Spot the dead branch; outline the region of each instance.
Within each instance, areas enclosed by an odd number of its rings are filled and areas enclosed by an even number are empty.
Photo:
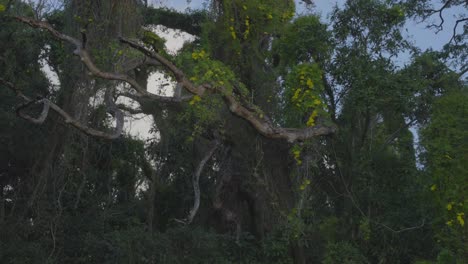
[[[192,183],[194,190],[194,203],[192,209],[191,208],[188,218],[187,216],[186,224],[190,224],[193,220],[198,211],[200,204],[200,192],[199,181],[201,173],[202,172],[204,167],[207,162],[212,156],[219,145],[219,141],[215,141],[213,145],[209,150],[204,157],[200,162],[195,171],[192,178]]]
[[[37,100],[32,100],[23,104],[16,109],[16,112],[18,116],[35,124],[42,124],[45,120],[48,114],[50,107],[50,102],[48,99],[44,98],[43,99]],[[22,112],[25,109],[31,105],[36,104],[40,104],[42,103],[43,104],[43,108],[41,113],[38,118],[34,118]]]
[[[116,126],[114,130],[111,134],[91,128],[83,124],[72,117],[60,107],[54,103],[47,99],[42,99],[45,105],[47,104],[49,109],[51,109],[63,118],[65,123],[69,124],[79,130],[88,135],[105,139],[114,139],[118,138],[122,134],[123,126],[123,115],[119,109],[114,109],[116,108],[115,103],[114,104],[115,108],[111,104],[109,111],[114,114],[116,121]],[[14,85],[12,83],[0,78],[0,83],[16,93],[16,95],[26,101],[26,106],[37,101],[31,99],[25,95]],[[43,111],[40,117],[36,119],[22,113],[20,116],[34,123],[42,123],[45,119],[47,117],[48,109],[47,111]],[[25,104],[23,104],[23,107],[20,107],[19,111],[20,113]],[[43,118],[42,116],[45,112],[45,116]],[[40,122],[42,118],[44,119]]]

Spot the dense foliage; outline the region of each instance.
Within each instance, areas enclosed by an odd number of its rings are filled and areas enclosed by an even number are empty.
[[[375,263],[462,264],[468,260],[468,226],[465,222],[468,206],[468,114],[466,18],[459,17],[451,40],[439,51],[423,51],[407,40],[403,30],[406,22],[443,18],[444,8],[468,9],[465,1],[413,1],[349,0],[341,7],[334,8],[327,22],[314,12],[312,1],[302,1],[310,10],[298,15],[298,0],[205,0],[204,9],[184,12],[148,6],[148,1],[120,0],[0,1],[0,226],[0,263],[301,263],[348,264]],[[145,141],[126,133],[112,140],[91,136],[71,126],[64,116],[52,111],[40,126],[25,120],[24,116],[39,116],[45,97],[84,126],[111,133],[117,110],[109,111],[112,99],[128,116],[143,113],[154,119],[152,138]],[[98,68],[128,76],[146,90],[150,75],[163,72],[160,93],[180,95],[175,101],[165,101],[156,96],[137,96],[135,92],[128,92],[128,83],[90,73],[70,44],[17,19],[18,16],[43,20],[58,31],[81,40]],[[232,99],[253,115],[252,119],[282,127],[305,129],[336,127],[336,133],[290,142],[264,134],[245,116],[236,114]],[[151,29],[154,24],[192,34],[196,37],[176,54],[166,51],[164,39]],[[182,89],[181,78],[163,63],[168,60],[195,86],[208,89],[204,94]],[[147,52],[143,53],[124,43],[121,37],[138,40]],[[50,82],[43,69],[46,63],[57,75],[57,85]],[[397,64],[395,58],[409,55],[406,65]],[[443,22],[430,25],[428,30],[442,30]],[[151,55],[160,54],[159,64],[150,64]],[[45,9],[52,2],[62,4]],[[178,82],[173,90],[166,85]]]

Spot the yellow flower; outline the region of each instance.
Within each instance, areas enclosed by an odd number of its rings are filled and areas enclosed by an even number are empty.
[[[189,103],[189,105],[193,105],[198,102],[202,100],[201,99],[200,96],[196,95],[195,95]]]
[[[452,226],[453,222],[454,221],[450,220],[446,222],[446,225],[451,226]]]
[[[273,18],[272,14],[268,14],[267,17],[269,20],[273,19]]]
[[[465,223],[464,220],[464,213],[457,213],[457,219],[460,225],[463,227]]]
[[[205,53],[206,54],[204,50],[201,50],[199,53],[199,57],[201,58],[205,57]]]
[[[294,94],[292,98],[293,103],[294,102],[298,100],[300,95],[301,90],[299,88],[297,89],[296,89]]]
[[[301,190],[305,190],[305,189],[309,184],[310,186],[310,180],[307,179],[305,180],[304,181],[301,185],[299,189]]]
[[[236,35],[235,32],[231,32],[231,35],[234,40],[236,39]]]
[[[301,150],[299,149],[294,149],[292,152],[293,156],[296,161],[297,165],[301,165],[302,162],[300,158],[301,152]]]
[[[321,104],[321,101],[318,99],[316,99],[313,101],[314,105],[318,105],[317,106]]]
[[[313,86],[313,81],[309,78],[308,80],[307,78],[307,83],[306,83],[309,88],[312,88]]]
[[[448,211],[452,210],[452,204],[450,203],[448,203],[446,207]]]
[[[437,188],[436,184],[433,184],[430,188],[431,191],[436,191],[437,189]]]
[[[300,156],[300,150],[294,150],[293,153],[294,157],[297,158]]]
[[[306,124],[309,128],[310,127],[314,125],[315,123],[315,118],[313,114],[311,114]]]
[[[313,116],[314,118],[319,115],[318,114],[317,110],[315,110],[313,111],[311,116]]]

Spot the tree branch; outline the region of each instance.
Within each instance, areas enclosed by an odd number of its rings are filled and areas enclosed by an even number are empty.
[[[213,144],[213,145],[209,150],[204,157],[200,162],[195,171],[192,179],[192,183],[194,190],[194,203],[192,209],[191,208],[188,218],[187,216],[186,224],[190,224],[193,220],[198,211],[200,204],[200,190],[199,183],[200,175],[204,167],[207,162],[213,155],[219,144],[220,143],[216,140]]]
[[[443,25],[445,21],[442,14],[443,11],[450,6],[452,0],[447,0],[449,1],[445,2],[443,6],[437,10],[431,9],[429,9],[423,11],[427,13],[426,18],[435,14],[438,13],[439,17],[441,21],[439,25],[434,25],[436,24],[429,25],[429,27],[433,27],[437,28],[437,32],[439,32],[443,30]]]
[[[152,100],[166,102],[174,102],[178,101],[171,97],[160,96],[153,94],[151,94],[134,79],[127,74],[108,72],[101,71],[94,63],[90,55],[87,50],[83,47],[83,43],[79,40],[70,36],[64,34],[56,30],[49,24],[45,22],[41,21],[37,21],[33,19],[24,17],[15,16],[14,18],[19,21],[26,24],[30,25],[31,27],[38,28],[45,30],[52,34],[57,39],[67,42],[71,44],[75,47],[74,54],[80,57],[82,63],[86,66],[89,71],[91,75],[104,79],[120,81],[127,83],[134,89],[136,90],[138,96],[147,97],[151,98]],[[148,63],[157,63],[152,61],[148,61]]]
[[[37,100],[32,100],[23,104],[16,109],[16,111],[17,115],[24,119],[36,124],[42,124],[45,120],[48,114],[50,107],[50,102],[48,99],[44,98],[43,99]],[[43,108],[41,113],[38,118],[34,118],[28,115],[23,113],[22,110],[26,109],[29,106],[35,104],[39,104],[37,103],[41,103],[43,104]]]
[[[256,111],[250,110],[241,104],[236,97],[225,91],[221,88],[217,88],[218,91],[214,90],[211,86],[206,84],[198,86],[194,85],[176,65],[161,55],[147,49],[142,45],[134,41],[120,37],[121,41],[140,51],[147,56],[158,61],[168,70],[174,75],[179,84],[189,92],[195,95],[202,96],[206,90],[210,90],[213,92],[218,92],[223,96],[224,100],[232,113],[248,121],[259,133],[268,138],[281,139],[285,139],[290,142],[301,141],[317,136],[332,134],[336,132],[336,126],[328,126],[318,125],[301,129],[275,127],[267,117],[261,117]]]
[[[141,44],[125,38],[120,38],[121,42],[125,43],[138,50],[161,65],[173,74],[179,85],[190,93],[194,95],[202,96],[207,89],[221,94],[229,109],[232,113],[246,120],[261,134],[266,137],[276,139],[284,139],[290,142],[301,141],[318,136],[332,134],[336,132],[336,127],[332,126],[318,125],[301,129],[293,128],[284,128],[275,126],[268,117],[261,114],[256,110],[249,109],[239,102],[235,96],[228,92],[222,87],[216,89],[206,84],[198,86],[192,83],[176,65],[161,55],[147,49]],[[104,79],[122,81],[132,86],[138,93],[132,97],[135,98],[148,99],[155,102],[164,103],[178,103],[182,101],[182,97],[170,97],[160,96],[147,92],[136,80],[125,74],[120,73],[104,72],[99,69],[93,62],[90,55],[79,40],[61,33],[45,22],[23,17],[14,17],[15,19],[32,27],[46,30],[58,39],[69,43],[75,46],[74,54],[79,56],[92,75]],[[50,106],[64,117],[67,115],[61,108],[55,109],[56,105]],[[74,123],[69,116],[66,120],[74,126],[79,128],[79,124]],[[81,130],[86,131],[82,126]]]
[[[428,28],[436,28],[436,33],[437,33],[443,30],[443,26],[445,22],[444,16],[443,15],[443,11],[449,8],[453,8],[454,6],[458,6],[462,4],[460,3],[455,2],[452,0],[448,0],[442,3],[444,4],[438,9],[423,9],[422,19],[423,21],[433,15],[438,14],[440,21],[441,22],[437,25],[438,24],[432,24],[428,25]],[[451,38],[449,42],[450,43],[454,40],[456,40],[456,33],[458,26],[461,22],[465,22],[468,21],[468,17],[465,16],[455,21],[455,24],[453,28],[453,33]],[[466,4],[465,2],[465,6],[466,8]]]
[[[131,107],[126,106],[125,104],[119,104],[116,106],[120,109],[133,115],[145,113],[144,112],[142,109],[135,109]]]
[[[456,31],[459,24],[459,23],[468,21],[468,17],[464,17],[466,18],[463,18],[456,20],[455,24],[453,28],[453,33],[451,38],[449,42],[450,44],[454,39],[456,43],[457,42],[459,42],[455,39],[456,35]]]
[[[31,100],[27,95],[25,95],[14,85],[12,83],[0,78],[0,83],[16,93],[16,95],[27,102],[24,104],[17,110],[22,118],[23,118],[34,123],[39,124],[43,122],[47,116],[48,110],[49,109],[45,110],[45,105],[49,105],[46,107],[51,109],[63,118],[65,123],[69,124],[79,130],[88,135],[97,137],[105,139],[114,139],[118,138],[122,134],[123,126],[123,115],[120,110],[116,109],[115,102],[113,107],[112,104],[108,105],[108,110],[114,114],[116,121],[116,126],[113,133],[109,134],[109,133],[97,130],[89,127],[81,123],[72,117],[60,107],[54,103],[47,99],[39,100],[44,103],[44,108],[39,118],[33,118],[29,116],[24,114],[20,114],[22,109],[23,109],[27,106],[40,101]]]

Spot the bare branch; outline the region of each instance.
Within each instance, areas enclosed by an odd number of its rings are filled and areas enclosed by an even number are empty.
[[[422,19],[423,21],[430,17],[431,16],[436,14],[439,16],[440,22],[439,24],[432,24],[428,25],[428,28],[436,28],[436,33],[437,33],[443,30],[443,28],[445,21],[443,14],[444,10],[459,5],[459,3],[455,2],[454,4],[453,0],[448,0],[442,3],[444,4],[438,9],[423,9]],[[454,40],[457,34],[456,33],[459,24],[462,22],[468,21],[468,18],[465,16],[455,21],[455,24],[453,28],[453,33],[451,38],[449,42],[450,43]],[[466,7],[466,2],[465,5]]]
[[[17,115],[24,119],[36,124],[42,124],[45,120],[48,114],[50,107],[50,102],[48,99],[44,98],[43,99],[37,100],[32,100],[23,104],[19,107],[16,109]],[[22,112],[25,109],[29,106],[35,104],[39,104],[41,103],[43,104],[43,108],[41,113],[38,118],[34,118]]]
[[[440,8],[436,10],[434,9],[427,9],[423,11],[427,13],[423,19],[424,19],[437,13],[438,13],[439,17],[441,21],[439,25],[434,25],[436,24],[429,25],[429,27],[433,27],[437,28],[437,32],[439,32],[443,30],[443,25],[445,21],[442,14],[444,10],[450,6],[452,0],[448,0],[448,1],[444,3],[444,5]]]
[[[397,230],[390,227],[382,223],[374,221],[370,221],[375,223],[379,225],[380,225],[386,229],[394,233],[400,233],[416,229],[420,229],[420,228],[424,227],[425,223],[425,219],[423,219],[420,225],[414,226],[409,227],[400,229]]]
[[[449,42],[450,44],[454,39],[456,43],[458,41],[455,39],[456,35],[457,28],[459,24],[459,23],[468,21],[468,17],[467,17],[465,18],[464,18],[456,20],[456,22],[453,28],[453,33],[451,38]]]
[[[200,204],[200,190],[199,183],[200,175],[206,163],[211,157],[213,155],[219,144],[219,142],[215,141],[213,145],[209,150],[204,157],[200,162],[195,171],[192,179],[192,183],[194,190],[194,203],[192,209],[191,208],[188,218],[187,216],[186,224],[190,224],[193,220],[198,211]]]
[[[135,109],[127,106],[123,104],[118,104],[117,107],[122,110],[131,114],[141,114],[145,112],[141,109]]]
[[[113,111],[116,121],[116,127],[113,133],[111,134],[91,128],[81,123],[72,117],[60,107],[49,100],[45,99],[41,99],[47,102],[48,108],[52,109],[55,112],[63,118],[65,123],[69,124],[79,130],[88,135],[97,137],[105,139],[114,139],[119,138],[121,134],[123,129],[123,115],[120,110],[111,109],[114,108],[111,103],[110,107],[112,108],[108,111]],[[16,87],[12,83],[0,78],[0,83],[7,87],[16,93],[18,97],[19,97],[26,101],[26,104],[36,102],[25,95]],[[23,114],[21,117],[33,122],[38,123],[42,117],[42,113],[39,118],[35,119],[29,116]],[[21,106],[19,110],[21,112]],[[45,120],[45,116],[44,119],[41,123]]]

